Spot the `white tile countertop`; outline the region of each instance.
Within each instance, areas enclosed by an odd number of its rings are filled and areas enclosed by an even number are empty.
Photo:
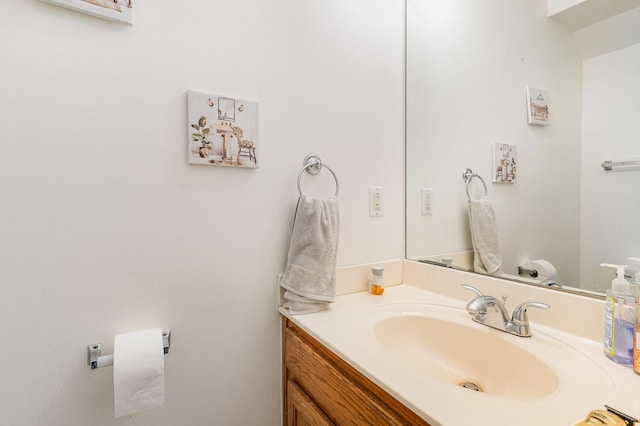
[[[402,270],[402,284],[388,286],[382,296],[375,296],[365,291],[368,266],[338,269],[338,296],[328,311],[305,315],[290,316],[286,309],[279,308],[283,314],[363,374],[434,426],[479,425],[572,425],[587,416],[590,411],[609,405],[636,418],[640,417],[640,376],[635,374],[630,367],[616,364],[604,356],[601,342],[604,302],[598,299],[534,287],[416,262],[399,261],[401,266],[390,264],[388,269],[393,272],[393,285],[399,281],[397,271]],[[412,315],[435,316],[464,327],[493,343],[500,342],[526,352],[551,369],[556,379],[542,387],[547,391],[536,393],[491,392],[490,384],[483,394],[465,389],[446,379],[427,374],[419,363],[430,363],[429,357],[423,360],[410,353],[403,353],[380,343],[375,331],[375,325],[387,318]],[[507,306],[510,313],[517,304],[527,301],[537,301],[553,305],[549,310],[528,310],[533,336],[529,338],[517,337],[473,322],[464,307],[475,295],[459,286],[463,283],[473,285],[485,293],[497,296],[508,294]],[[504,367],[508,378],[512,368],[532,368],[530,356],[520,367],[517,359]],[[486,349],[481,351],[471,345],[464,349],[490,359]],[[488,371],[492,360],[485,359]],[[531,376],[528,381],[543,380]],[[541,384],[531,383],[532,389]]]

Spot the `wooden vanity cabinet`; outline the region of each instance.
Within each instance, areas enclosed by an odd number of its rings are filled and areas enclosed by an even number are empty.
[[[283,424],[289,426],[350,425],[378,425],[382,426],[395,425],[430,425],[417,415],[286,318],[284,316],[282,321],[283,379]]]

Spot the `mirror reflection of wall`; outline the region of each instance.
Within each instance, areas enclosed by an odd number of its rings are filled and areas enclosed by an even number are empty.
[[[600,164],[606,160],[622,161],[640,160],[640,43],[632,46],[583,61],[583,124],[581,210],[581,282],[593,289],[604,292],[609,287],[613,273],[598,266],[602,262],[616,262],[620,264],[628,264],[627,257],[636,257],[640,250],[640,226],[637,222],[640,209],[640,168],[604,172]],[[636,26],[640,27],[640,13],[638,15]]]
[[[470,251],[471,247],[464,182],[459,178],[462,170],[468,167],[486,179],[497,218],[505,272],[517,276],[517,266],[534,259],[548,259],[557,269],[559,283],[602,293],[610,286],[610,271],[600,271],[599,262],[623,263],[628,256],[640,256],[640,226],[634,224],[631,215],[640,210],[640,191],[632,191],[640,182],[640,172],[605,173],[599,164],[608,159],[640,158],[638,105],[640,83],[640,39],[608,44],[608,50],[602,47],[603,23],[585,22],[581,28],[570,28],[547,15],[547,4],[538,0],[491,0],[480,2],[473,0],[407,0],[407,137],[406,157],[407,257],[415,259]],[[492,145],[509,143],[518,147],[517,181],[512,184],[492,183]],[[528,86],[543,89],[548,95],[550,121],[548,127],[528,123],[525,90]],[[433,188],[433,208],[431,216],[421,216],[421,188]],[[610,19],[625,19],[640,29],[640,16],[637,8]]]

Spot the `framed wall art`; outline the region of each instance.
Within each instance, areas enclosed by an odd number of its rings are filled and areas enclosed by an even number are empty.
[[[257,168],[259,155],[258,114],[258,104],[254,102],[216,94],[199,92],[190,90],[187,94],[188,113],[187,148],[188,163],[198,165],[217,165],[244,168]]]
[[[503,143],[494,142],[492,145],[492,182],[497,183],[515,183],[517,176],[517,147],[514,145]]]
[[[528,122],[530,124],[545,125],[549,125],[549,111],[548,96],[546,91],[530,87],[526,87]]]
[[[70,9],[113,21],[125,23],[133,25],[133,4],[134,0],[41,0],[45,2]]]

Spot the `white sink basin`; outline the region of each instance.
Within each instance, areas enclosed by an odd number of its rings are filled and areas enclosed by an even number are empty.
[[[391,362],[401,363],[414,374],[449,386],[459,386],[463,383],[470,383],[479,387],[482,393],[503,399],[527,399],[549,397],[562,387],[579,393],[581,385],[611,387],[610,378],[595,364],[557,339],[534,329],[534,336],[527,338],[511,335],[474,322],[463,309],[424,304],[395,304],[377,307],[373,310],[369,327]],[[575,382],[561,383],[561,377],[590,377],[588,384]],[[472,392],[469,388],[460,387],[461,391]]]
[[[558,377],[551,367],[535,356],[509,341],[517,337],[509,335],[501,336],[489,329],[480,329],[469,319],[468,324],[464,325],[441,319],[416,315],[403,315],[381,320],[375,327],[374,332],[382,345],[404,362],[412,364],[416,372],[427,375],[436,380],[456,385],[468,382],[478,385],[483,392],[506,397],[537,397],[549,395],[558,388]]]

